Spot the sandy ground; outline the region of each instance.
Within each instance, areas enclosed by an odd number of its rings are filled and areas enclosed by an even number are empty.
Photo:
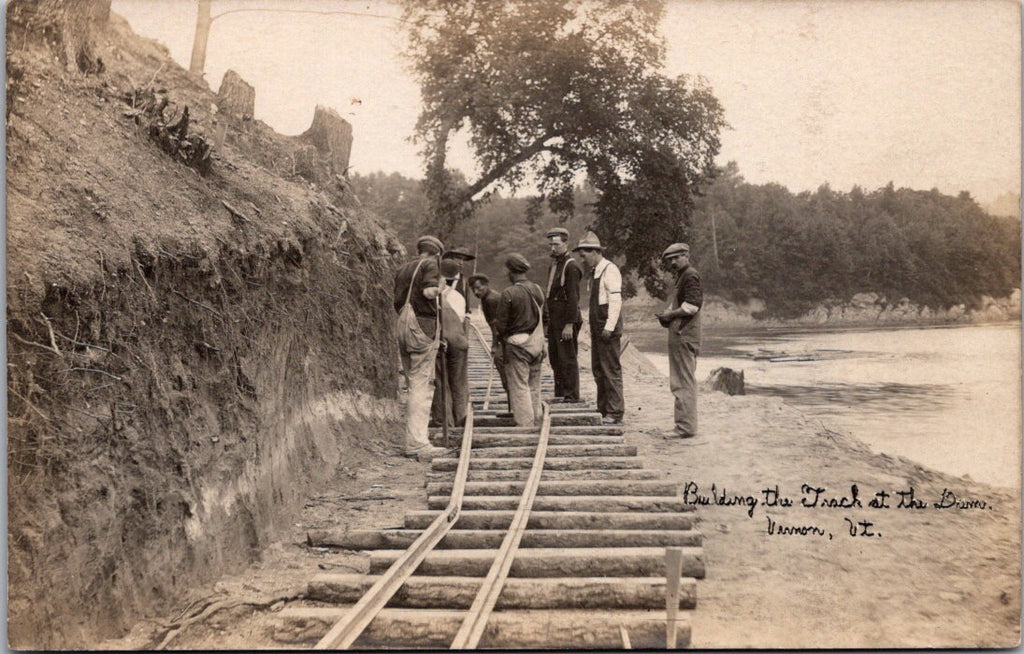
[[[705,536],[706,578],[698,583],[698,608],[691,612],[694,649],[791,648],[1008,647],[1020,642],[1020,490],[1001,489],[925,469],[909,460],[873,453],[865,445],[810,421],[778,399],[704,392],[700,395],[700,435],[691,441],[665,440],[672,427],[672,400],[667,381],[634,352],[624,358],[628,440],[637,444],[649,467],[664,470],[685,496],[698,503],[699,528]],[[191,605],[182,607],[183,616],[198,614],[206,602],[221,602],[172,637],[170,648],[280,648],[272,615],[286,597],[298,602],[308,578],[323,570],[362,572],[367,562],[361,555],[308,548],[304,543],[305,530],[332,526],[358,528],[398,525],[405,511],[425,507],[424,478],[428,466],[401,458],[397,449],[382,454],[379,466],[343,471],[334,486],[308,501],[288,541],[275,544],[244,574],[225,577],[212,588],[197,589]],[[105,647],[150,647],[166,638],[167,629],[150,620],[137,626],[130,636]],[[777,488],[779,501],[772,507],[764,490]],[[594,393],[590,375],[584,371],[584,393]],[[181,616],[165,616],[162,624],[181,622]]]

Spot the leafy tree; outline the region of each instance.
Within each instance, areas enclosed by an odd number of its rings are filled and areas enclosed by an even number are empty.
[[[563,221],[575,214],[575,185],[584,178],[595,191],[596,228],[612,254],[625,254],[625,265],[649,274],[663,244],[686,234],[688,212],[698,187],[713,170],[713,160],[719,149],[719,132],[725,125],[722,108],[706,84],[683,77],[672,79],[662,75],[665,46],[656,29],[663,14],[663,3],[572,0],[408,0],[403,17],[409,27],[409,55],[420,84],[424,107],[416,129],[425,160],[425,194],[429,201],[432,226],[444,238],[499,186],[514,190],[530,184],[540,196],[528,209],[528,218],[537,219],[542,202]],[[475,180],[460,184],[446,164],[450,139],[461,131],[466,135],[481,173]]]

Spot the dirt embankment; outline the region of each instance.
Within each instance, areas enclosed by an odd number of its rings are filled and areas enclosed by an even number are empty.
[[[163,116],[177,119],[189,108],[188,130],[170,136],[213,135],[215,94],[172,61],[163,47],[134,35],[103,1],[47,2],[13,3],[8,7],[7,250],[9,545],[9,635],[12,648],[79,647],[122,633],[140,614],[152,615],[172,605],[195,585],[247,564],[285,527],[314,484],[331,478],[344,466],[359,466],[394,441],[396,378],[391,334],[390,281],[398,246],[373,218],[345,205],[344,181],[335,175],[327,155],[310,163],[310,144],[277,135],[257,120],[218,114],[227,124],[225,144],[213,153],[206,174],[166,151],[168,132],[154,133],[155,117],[132,105],[143,95],[166,99]]]

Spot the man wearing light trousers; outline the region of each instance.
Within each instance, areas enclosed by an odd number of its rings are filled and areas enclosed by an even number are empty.
[[[674,396],[674,435],[679,438],[691,438],[697,434],[697,387],[695,375],[696,361],[701,343],[700,311],[703,301],[701,282],[699,274],[689,261],[689,246],[684,243],[674,243],[663,252],[663,261],[676,272],[677,276],[670,303],[666,310],[657,316],[662,326],[668,328],[668,346],[670,381],[670,389]]]

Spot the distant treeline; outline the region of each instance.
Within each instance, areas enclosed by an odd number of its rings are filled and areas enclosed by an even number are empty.
[[[822,186],[817,191],[794,194],[779,184],[747,184],[731,162],[705,190],[683,230],[692,246],[691,259],[702,275],[708,293],[736,302],[756,297],[764,301],[767,315],[783,318],[797,316],[826,300],[846,301],[859,292],[875,292],[895,303],[904,298],[917,305],[944,309],[958,304],[975,305],[982,295],[1003,298],[1021,285],[1021,222],[1017,218],[989,216],[966,192],[956,196],[887,186],[868,193],[857,187],[845,193]],[[549,253],[542,234],[556,219],[545,215],[533,225],[528,223],[528,199],[496,197],[478,209],[475,217],[449,237],[449,245],[464,245],[479,253],[478,270],[503,278],[501,265],[508,252],[519,251],[535,264],[534,280],[541,283]],[[352,177],[353,188],[364,205],[389,222],[411,251],[427,208],[418,180],[379,173]],[[584,208],[566,226],[575,239],[596,220],[586,207],[594,192],[580,187],[576,206]],[[657,296],[664,290],[661,279],[647,279],[644,284]],[[623,262],[625,273],[638,268],[641,262]]]

